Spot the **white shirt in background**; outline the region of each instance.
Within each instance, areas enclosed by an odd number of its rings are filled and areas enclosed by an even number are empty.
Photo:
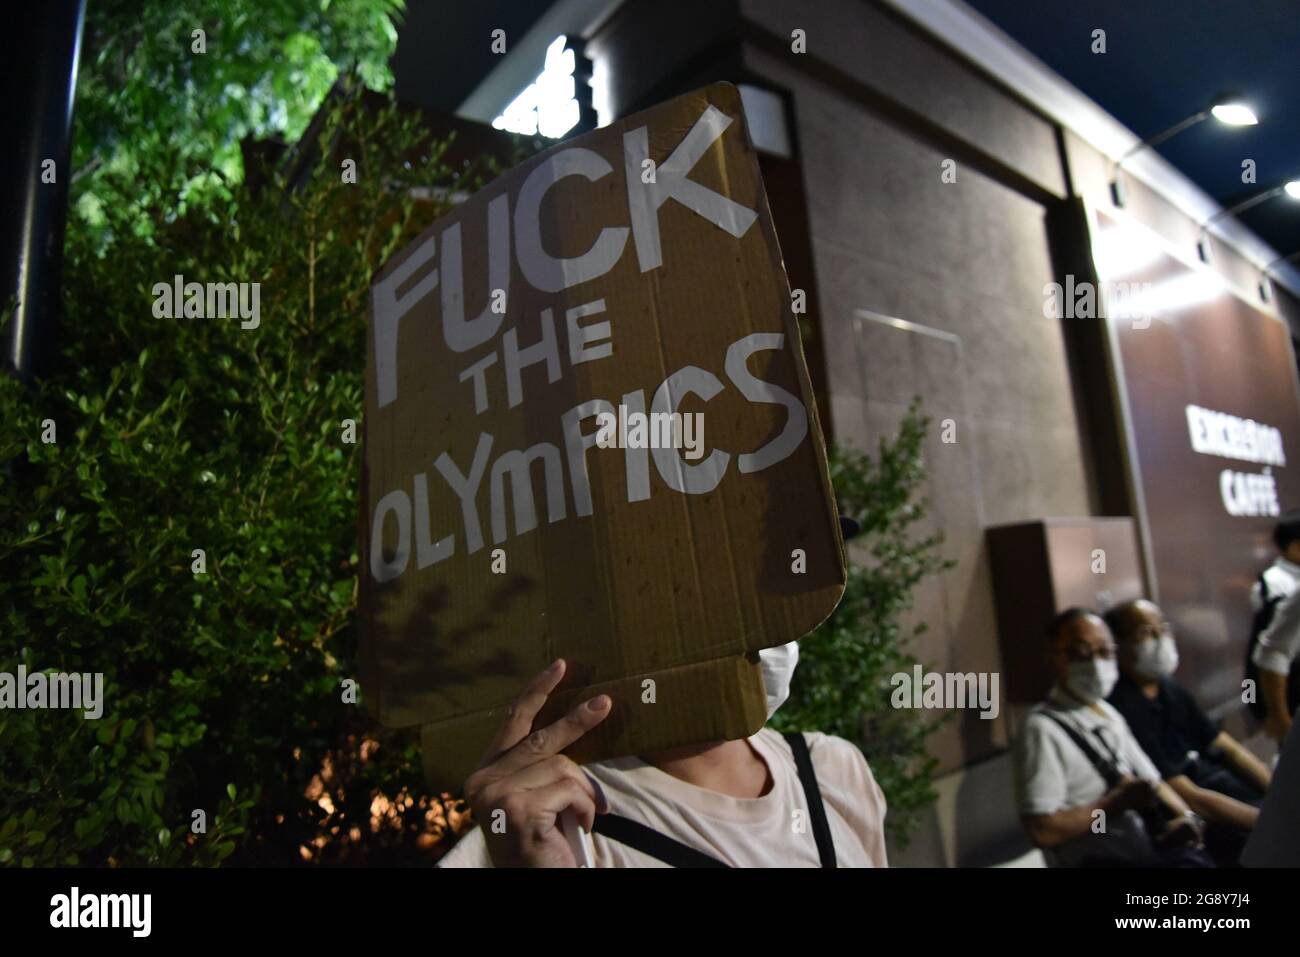
[[[1270,599],[1282,596],[1282,600],[1276,607],[1270,624],[1261,634],[1251,658],[1257,667],[1286,676],[1300,651],[1300,566],[1280,557],[1262,573]],[[1257,581],[1252,589],[1252,604],[1257,612],[1264,602]]]
[[[1037,816],[1093,804],[1109,790],[1106,782],[1091,760],[1048,714],[1064,719],[1103,756],[1114,761],[1120,773],[1155,782],[1160,780],[1159,772],[1140,746],[1122,716],[1108,703],[1100,700],[1101,715],[1057,688],[1053,688],[1047,700],[1036,705],[1027,717],[1025,729],[1016,742],[1014,763],[1021,815]],[[1091,857],[1100,860],[1136,860],[1150,855],[1151,844],[1139,814],[1129,810],[1106,819],[1102,833],[1089,833],[1043,851],[1049,866],[1078,866]]]

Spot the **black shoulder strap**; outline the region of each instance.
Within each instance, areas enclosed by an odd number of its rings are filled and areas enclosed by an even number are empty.
[[[1275,615],[1277,608],[1286,596],[1279,594],[1271,594],[1266,580],[1265,573],[1261,572],[1257,580],[1260,591],[1260,606],[1253,617],[1251,633],[1248,643],[1247,655],[1249,661],[1260,636],[1269,628]]]
[[[791,747],[798,773],[809,807],[809,814],[821,862],[823,868],[837,868],[837,863],[831,833],[820,791],[816,778],[806,740],[801,733],[789,732],[784,734],[785,739]]]
[[[694,867],[726,868],[726,864],[638,822],[611,813],[597,814],[592,831],[677,868]],[[807,802],[810,820],[822,865],[826,868],[837,868],[832,836],[805,738],[800,733],[788,733],[783,736],[790,745]]]
[[[1286,597],[1285,595],[1271,592],[1267,583],[1265,572],[1261,572],[1258,578],[1260,590],[1261,607],[1256,617],[1261,630],[1266,629],[1271,622],[1275,609]]]
[[[729,866],[709,855],[688,846],[633,820],[610,813],[596,815],[592,832],[616,841],[677,868],[700,867],[725,868]]]
[[[1105,761],[1098,752],[1086,738],[1067,722],[1049,711],[1044,711],[1045,716],[1062,728],[1075,744],[1085,755],[1105,781],[1108,788],[1115,786],[1120,776],[1117,768]]]

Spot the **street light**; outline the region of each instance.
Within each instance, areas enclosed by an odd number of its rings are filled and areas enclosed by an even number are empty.
[[[1231,126],[1252,126],[1258,124],[1258,119],[1249,106],[1240,102],[1224,102],[1215,104],[1211,109],[1212,115],[1219,121]]]
[[[1208,241],[1208,228],[1221,219],[1253,207],[1285,193],[1290,198],[1300,200],[1300,180],[1292,180],[1283,185],[1260,193],[1228,208],[1221,210],[1207,220],[1200,226],[1197,244],[1198,255],[1202,262],[1210,263],[1210,247]]]
[[[1137,153],[1147,148],[1156,146],[1189,128],[1198,124],[1211,116],[1228,126],[1252,126],[1258,124],[1258,118],[1251,108],[1236,94],[1225,93],[1216,98],[1208,107],[1184,119],[1170,127],[1143,140],[1130,149],[1116,162],[1110,186],[1113,202],[1118,207],[1124,207],[1126,197],[1120,174],[1124,163]]]

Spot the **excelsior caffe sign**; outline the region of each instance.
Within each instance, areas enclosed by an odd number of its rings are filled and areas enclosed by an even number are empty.
[[[1178,256],[1138,224],[1124,217],[1097,211],[1094,245],[1107,280],[1121,279],[1144,291],[1140,316],[1110,313],[1111,355],[1129,447],[1135,510],[1142,536],[1150,587],[1177,629],[1182,661],[1177,677],[1208,707],[1240,701],[1244,653],[1252,618],[1250,588],[1260,571],[1277,555],[1270,536],[1278,513],[1300,506],[1300,472],[1289,467],[1286,450],[1300,435],[1300,407],[1294,354],[1287,325],[1237,294],[1213,270]]]
[[[1223,468],[1219,474],[1219,490],[1224,509],[1230,516],[1274,516],[1280,514],[1276,480],[1269,468],[1286,465],[1282,436],[1280,429],[1236,416],[1189,405],[1185,408],[1192,449],[1199,453],[1267,467],[1263,472],[1240,471],[1234,468]]]
[[[363,689],[368,703],[388,726],[422,725],[426,770],[433,780],[453,786],[471,769],[525,681],[558,656],[571,668],[541,721],[598,692],[614,697],[613,714],[570,751],[579,761],[753,733],[766,717],[755,651],[807,634],[832,610],[844,588],[844,559],[823,445],[777,241],[736,88],[719,83],[560,145],[506,173],[417,238],[375,276],[370,311],[361,528]]]

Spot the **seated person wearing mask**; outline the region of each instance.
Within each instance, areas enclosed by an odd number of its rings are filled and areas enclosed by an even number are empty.
[[[1258,578],[1252,589],[1252,604],[1256,614],[1246,677],[1257,680],[1258,698],[1257,716],[1262,718],[1266,732],[1281,745],[1290,729],[1293,714],[1300,705],[1300,510],[1290,510],[1280,519],[1274,530],[1274,542],[1280,555]]]
[[[766,727],[747,739],[714,742],[579,766],[560,752],[606,718],[617,704],[604,694],[578,705],[565,717],[546,727],[533,728],[534,719],[566,672],[562,659],[532,680],[514,704],[482,764],[466,782],[464,792],[478,824],[438,864],[443,867],[650,867],[677,866],[886,867],[883,795],[860,751],[848,741],[818,733],[784,736]],[[760,651],[770,717],[785,699],[798,655],[796,643]]]
[[[1048,630],[1048,666],[1055,683],[1046,701],[1034,706],[1016,743],[1015,764],[1022,824],[1033,844],[1043,850],[1049,866],[1213,866],[1200,847],[1204,824],[1160,778],[1159,772],[1134,738],[1125,721],[1105,700],[1118,676],[1113,639],[1103,619],[1087,609],[1072,608],[1055,617]]]
[[[1228,734],[1219,730],[1197,704],[1193,696],[1170,677],[1178,665],[1177,645],[1168,620],[1154,603],[1142,599],[1121,604],[1107,613],[1106,620],[1117,643],[1120,677],[1108,700],[1124,718],[1138,742],[1168,784],[1207,823],[1206,848],[1220,866],[1235,865],[1258,816],[1258,809],[1272,777],[1266,767]]]

